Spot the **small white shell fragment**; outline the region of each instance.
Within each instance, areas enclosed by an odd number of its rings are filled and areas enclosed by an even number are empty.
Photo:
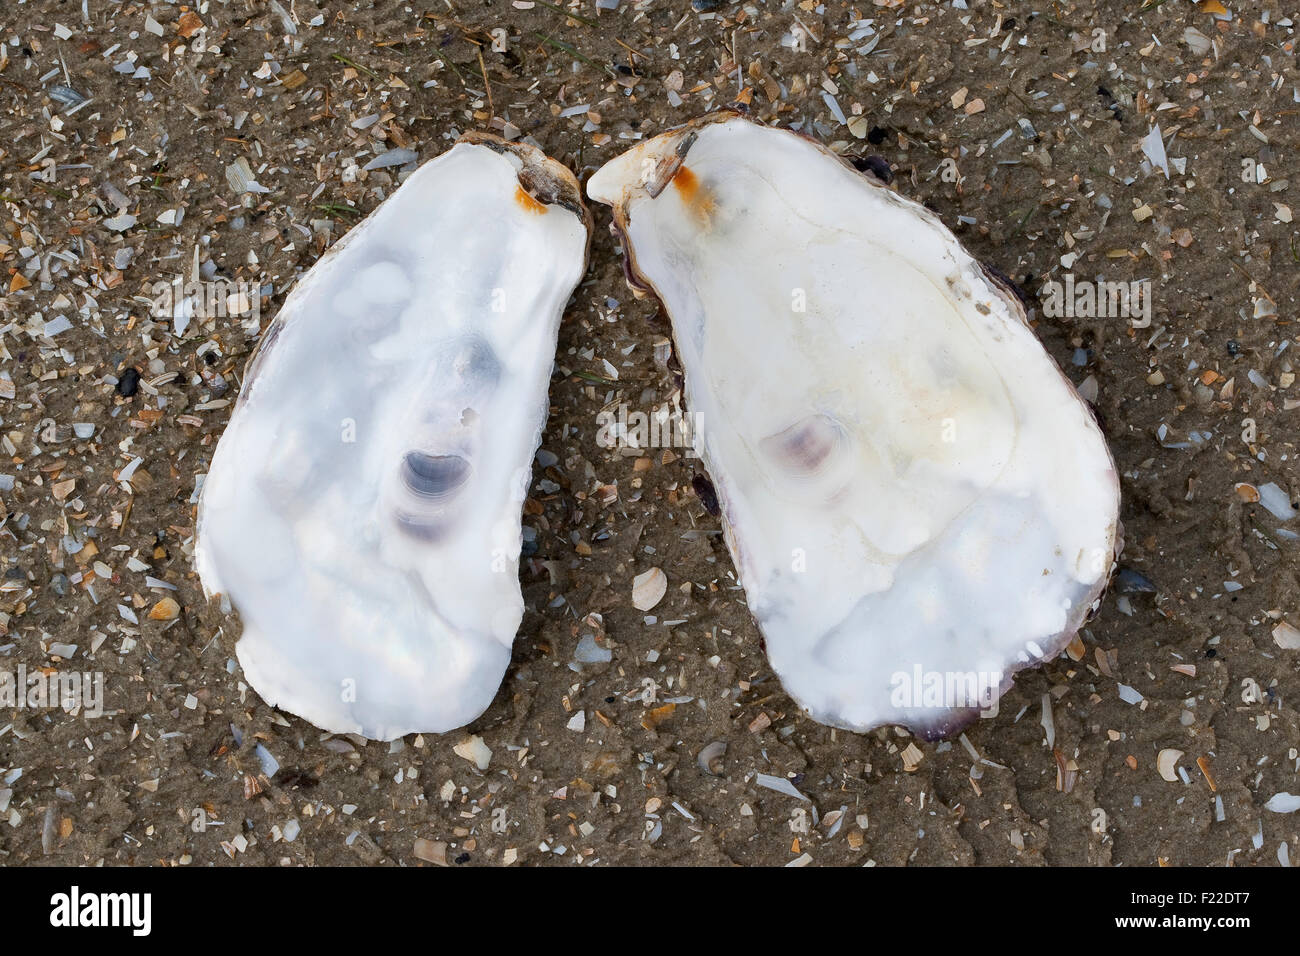
[[[103,220],[102,225],[111,230],[116,231],[124,231],[134,226],[138,221],[136,216],[128,214],[119,214],[119,215]]]
[[[1194,27],[1186,27],[1183,36],[1183,42],[1189,46],[1193,55],[1202,56],[1209,52],[1214,42],[1204,33]]]
[[[1272,630],[1272,636],[1274,641],[1280,648],[1288,650],[1300,650],[1300,630],[1285,621],[1281,621]]]
[[[968,252],[936,217],[802,136],[720,112],[644,141],[599,169],[588,182],[588,196],[612,207],[634,291],[657,295],[670,318],[698,449],[717,494],[726,541],[774,670],[791,696],[822,723],[859,731],[897,723],[928,737],[945,735],[990,709],[1017,671],[1056,656],[1076,632],[1110,576],[1118,541],[1119,482],[1112,458],[1092,413],[1037,340],[1017,299]]]
[[[453,751],[459,756],[474,764],[480,771],[486,771],[489,767],[492,751],[486,744],[481,736],[473,735],[453,747]]]
[[[246,158],[241,156],[225,168],[225,172],[228,184],[236,194],[253,193],[269,193],[269,189],[256,182],[254,175]]]
[[[822,825],[826,830],[826,834],[828,839],[836,836],[840,830],[844,820],[847,809],[847,806],[841,806],[839,809],[828,812],[822,819]]]
[[[266,747],[260,743],[255,745],[254,752],[259,761],[262,771],[267,778],[274,777],[278,771],[280,766],[278,762]]]
[[[51,338],[73,327],[72,323],[66,316],[60,315],[44,324],[43,329],[43,335]]]
[[[667,578],[664,572],[658,568],[652,568],[635,576],[633,583],[632,603],[635,608],[642,611],[648,611],[655,607],[665,595],[667,588]]]
[[[1300,794],[1293,794],[1284,791],[1276,794],[1265,803],[1265,808],[1274,813],[1293,813],[1300,809]]]
[[[1273,482],[1269,482],[1258,487],[1259,503],[1275,517],[1284,521],[1291,520],[1300,514],[1292,505],[1289,495],[1280,486]]]
[[[1142,141],[1141,148],[1154,169],[1162,170],[1167,180],[1170,175],[1169,166],[1165,148],[1163,143],[1161,129],[1157,122]]]
[[[612,652],[609,648],[599,645],[592,634],[584,634],[580,639],[576,648],[574,658],[576,662],[580,664],[607,663],[612,660]]]
[[[248,681],[266,701],[333,733],[388,740],[415,732],[445,732],[466,724],[487,709],[501,682],[524,608],[518,577],[523,503],[547,411],[547,393],[563,307],[584,271],[589,221],[572,174],[537,149],[471,133],[442,155],[415,171],[392,196],[330,249],[293,290],[251,359],[234,412],[213,456],[200,498],[195,563],[207,594],[228,596],[244,623],[236,653]]]
[[[799,791],[787,778],[768,774],[757,773],[754,781],[760,786],[805,802],[811,802],[808,797]]]
[[[1157,768],[1160,775],[1165,781],[1174,782],[1178,781],[1177,766],[1178,761],[1184,755],[1184,751],[1169,748],[1159,751],[1157,758]]]
[[[388,150],[371,160],[362,168],[366,171],[372,171],[405,164],[418,160],[418,155],[415,151],[404,148],[394,148]]]

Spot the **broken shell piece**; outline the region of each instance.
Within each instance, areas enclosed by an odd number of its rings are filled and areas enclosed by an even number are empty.
[[[164,597],[153,606],[148,615],[151,620],[164,621],[169,621],[174,619],[179,616],[180,610],[179,604],[172,598],[168,597]]]
[[[664,596],[667,589],[667,579],[665,574],[660,568],[652,568],[635,576],[633,582],[633,589],[632,602],[635,608],[642,611],[648,611],[655,607]]]
[[[1079,628],[1111,573],[1118,540],[1118,480],[1108,448],[1091,413],[1036,339],[1015,296],[970,256],[935,216],[801,136],[716,113],[642,143],[601,168],[587,184],[590,197],[612,206],[634,288],[656,294],[669,314],[701,455],[715,487],[729,547],[773,666],[789,694],[821,722],[860,731],[897,723],[930,737],[950,732],[993,705],[1016,671],[1058,654]]]
[[[1275,813],[1293,813],[1300,810],[1300,794],[1293,794],[1284,791],[1274,795],[1264,804],[1265,808]]]
[[[226,593],[244,622],[236,653],[249,682],[267,702],[304,717],[325,730],[387,740],[412,732],[445,732],[473,720],[490,704],[505,671],[524,606],[518,579],[522,506],[547,410],[547,392],[562,309],[584,270],[588,220],[571,173],[532,147],[473,133],[411,175],[394,195],[339,242],[303,277],[262,339],[229,425],[216,449],[201,497],[196,565],[207,593]]]
[[[724,741],[718,740],[708,744],[698,753],[697,762],[701,770],[713,776],[723,776],[724,759],[728,744]]]
[[[479,770],[484,771],[488,769],[492,753],[491,749],[487,746],[481,736],[473,735],[453,747],[453,751],[459,756],[475,765]]]
[[[1287,492],[1274,482],[1270,482],[1258,487],[1258,499],[1261,505],[1275,517],[1283,521],[1288,521],[1298,516],[1300,512],[1293,505]]]
[[[1175,782],[1179,779],[1176,770],[1178,761],[1185,753],[1180,750],[1167,748],[1160,751],[1157,758],[1157,770],[1164,781]]]
[[[1300,630],[1286,621],[1280,621],[1272,630],[1272,638],[1279,648],[1289,650],[1300,650]]]

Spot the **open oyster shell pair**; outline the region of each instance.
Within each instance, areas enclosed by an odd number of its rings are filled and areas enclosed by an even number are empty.
[[[658,295],[671,319],[700,452],[715,487],[730,550],[773,666],[788,692],[818,721],[858,731],[895,723],[934,737],[994,708],[1014,672],[1058,654],[1099,599],[1119,545],[1117,472],[1092,414],[1037,341],[1017,300],[988,275],[936,218],[797,135],[720,113],[645,141],[596,172],[587,193],[612,208],[634,288]],[[200,505],[197,566],[207,591],[227,593],[245,622],[237,652],[247,678],[265,699],[328,730],[388,739],[413,731],[444,732],[476,718],[493,700],[523,608],[517,575],[522,504],[546,414],[547,388],[563,306],[584,272],[588,224],[572,174],[532,148],[475,134],[425,166],[310,270],[268,330],[211,466]]]

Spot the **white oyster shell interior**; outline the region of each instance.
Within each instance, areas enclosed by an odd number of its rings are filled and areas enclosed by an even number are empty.
[[[990,713],[1013,672],[1060,652],[1102,590],[1112,568],[1117,536],[1118,484],[1110,453],[1090,411],[1038,342],[1019,308],[935,217],[795,134],[733,118],[712,118],[645,142],[600,169],[588,183],[589,196],[614,207],[635,278],[659,296],[669,314],[704,461],[717,491],[731,552],[774,668],[789,693],[819,721],[856,730],[897,723],[930,735],[948,732],[982,709]]]
[[[529,146],[485,145],[482,135],[424,165],[313,267],[289,296],[254,358],[237,408],[216,449],[201,498],[196,563],[207,592],[227,594],[244,622],[236,654],[249,681],[263,698],[328,730],[387,740],[409,732],[444,732],[474,720],[491,702],[507,667],[523,607],[518,575],[522,504],[547,411],[547,392],[562,309],[585,268],[587,225],[571,174]],[[571,203],[538,201],[520,183],[550,181]]]

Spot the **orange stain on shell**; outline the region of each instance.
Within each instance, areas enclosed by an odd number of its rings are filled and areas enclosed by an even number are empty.
[[[708,222],[714,207],[714,201],[711,193],[701,185],[699,178],[690,168],[683,164],[678,168],[673,177],[672,183],[684,204],[701,220]]]
[[[522,186],[517,186],[515,194],[515,202],[526,211],[535,214],[540,215],[545,213],[546,207],[540,202],[524,190]]]

